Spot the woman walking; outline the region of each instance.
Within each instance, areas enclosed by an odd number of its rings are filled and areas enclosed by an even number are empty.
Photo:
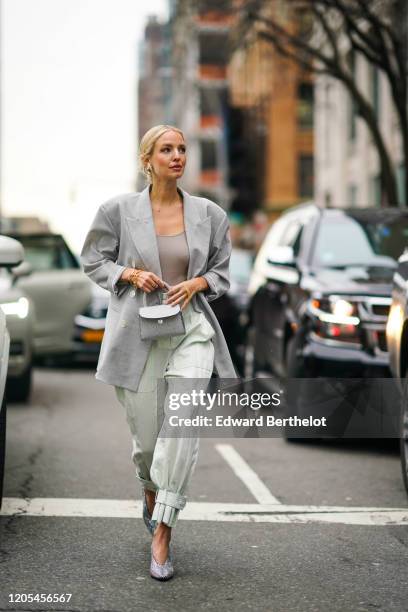
[[[160,437],[158,383],[164,380],[168,386],[177,379],[192,384],[200,378],[200,388],[206,388],[214,370],[221,378],[238,378],[220,326],[208,302],[220,296],[229,289],[229,263],[231,248],[228,218],[223,209],[211,200],[191,195],[177,186],[177,180],[183,175],[187,157],[186,145],[182,131],[170,125],[159,125],[151,128],[142,138],[139,149],[139,164],[149,183],[143,191],[114,197],[100,206],[86,236],[80,257],[86,274],[96,283],[111,293],[105,328],[95,378],[114,386],[118,400],[125,409],[133,443],[132,459],[135,465],[136,476],[143,489],[143,518],[152,537],[150,573],[153,578],[165,581],[174,575],[173,559],[170,543],[171,533],[186,502],[186,490],[192,476],[198,456],[198,438]],[[165,304],[181,306],[186,331],[182,334],[145,340],[141,336],[138,311],[150,294],[166,295]]]

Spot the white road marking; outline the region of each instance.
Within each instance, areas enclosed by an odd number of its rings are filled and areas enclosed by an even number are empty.
[[[280,523],[289,524],[332,523],[348,525],[383,526],[398,525],[408,525],[408,508],[359,507],[347,506],[300,506],[292,505],[189,502],[180,514],[180,520],[230,522]],[[76,517],[142,519],[142,502],[133,500],[80,499],[64,498],[4,498],[0,516],[63,517]]]
[[[260,504],[280,504],[280,501],[275,497],[272,494],[259,477],[239,454],[233,446],[229,444],[216,444],[215,447],[223,457],[236,475],[246,486],[258,502]]]

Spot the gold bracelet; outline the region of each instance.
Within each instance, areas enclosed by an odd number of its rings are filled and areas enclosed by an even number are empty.
[[[143,271],[139,269],[131,273],[128,278],[129,283],[137,287],[137,279],[141,273]]]

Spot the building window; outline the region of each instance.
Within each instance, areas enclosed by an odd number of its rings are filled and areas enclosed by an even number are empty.
[[[201,170],[211,170],[216,169],[217,165],[217,149],[216,142],[212,141],[201,141],[200,145],[201,151]]]
[[[205,0],[205,2],[197,2],[197,11],[199,15],[204,15],[208,13],[214,13],[220,16],[225,15],[229,16],[231,11],[231,7],[229,2],[221,2],[218,0]]]
[[[379,72],[378,68],[370,64],[370,76],[371,98],[373,107],[375,115],[378,121],[380,114],[380,85]]]
[[[332,205],[332,195],[330,192],[326,191],[324,194],[324,207],[326,208],[330,208]]]
[[[357,186],[354,184],[350,184],[348,187],[348,203],[347,201],[348,206],[353,207],[357,206]]]
[[[403,206],[407,205],[407,195],[405,192],[405,166],[402,162],[397,168],[397,182],[398,196],[399,204]]]
[[[373,206],[380,207],[382,199],[381,178],[379,173],[371,178],[370,185],[370,198],[371,200],[370,205]]]
[[[313,129],[313,109],[314,91],[314,87],[312,83],[304,82],[298,83],[297,102],[297,122],[300,129]]]
[[[201,115],[207,116],[210,115],[219,115],[221,106],[219,93],[216,89],[212,88],[207,88],[203,87],[199,89],[200,101],[200,107]]]
[[[313,155],[300,155],[298,161],[298,193],[299,197],[303,198],[308,197],[312,197],[313,195],[314,176],[313,175]]]
[[[354,142],[356,137],[356,130],[357,108],[356,102],[354,98],[349,94],[348,115],[349,115],[348,124],[348,134],[350,142]],[[348,54],[347,59],[349,67],[349,70],[354,81],[355,80],[356,72],[356,65],[355,54],[352,49]]]
[[[227,36],[223,33],[209,33],[200,33],[199,40],[199,64],[207,64],[221,66],[225,66],[228,59],[228,41]]]
[[[324,153],[325,165],[329,167],[331,160],[331,128],[332,124],[336,121],[335,110],[331,105],[332,91],[332,83],[327,79],[324,85],[324,110],[322,119],[323,123],[323,131]]]

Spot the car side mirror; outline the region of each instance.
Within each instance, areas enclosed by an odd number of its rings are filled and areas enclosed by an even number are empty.
[[[275,265],[285,266],[295,268],[296,266],[296,260],[294,254],[293,248],[289,246],[275,246],[270,252],[266,261],[270,264]]]
[[[0,236],[0,267],[12,268],[19,265],[23,262],[25,253],[23,245],[17,240],[13,238],[6,236]]]
[[[30,275],[33,271],[33,269],[32,264],[27,261],[22,261],[18,266],[13,268],[11,271],[12,274],[15,279],[26,276]]]

